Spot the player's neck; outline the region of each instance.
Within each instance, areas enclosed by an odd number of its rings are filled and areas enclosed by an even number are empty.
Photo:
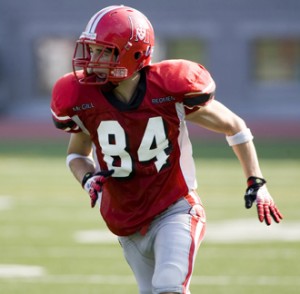
[[[140,74],[141,73],[137,72],[130,78],[121,82],[113,91],[113,93],[117,99],[125,103],[129,103],[131,100],[139,82],[140,78]]]

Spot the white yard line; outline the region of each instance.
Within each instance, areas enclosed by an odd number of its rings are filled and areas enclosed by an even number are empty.
[[[4,195],[0,195],[0,211],[3,210],[7,210],[11,209],[13,205],[13,201],[12,197]]]
[[[279,224],[274,223],[270,226],[265,225],[264,223],[260,223],[256,218],[250,219],[227,220],[216,223],[207,223],[207,234],[205,239],[207,242],[220,243],[238,243],[261,242],[279,241],[284,242],[296,242],[300,241],[300,221],[288,222],[290,221],[284,221]]]
[[[107,229],[108,230],[90,230],[80,231],[76,232],[74,236],[75,240],[79,243],[96,244],[106,244],[117,243],[117,237],[114,235]]]
[[[55,284],[89,284],[112,285],[135,285],[136,282],[133,276],[115,275],[51,275],[31,276],[27,276],[15,275],[17,276],[0,275],[0,279],[10,280],[11,277],[16,282],[34,283]],[[232,276],[222,275],[220,276],[193,276],[192,281],[192,285],[229,286],[235,285],[252,286],[256,285],[273,286],[300,286],[300,281],[298,276]]]
[[[10,264],[0,264],[0,278],[33,278],[40,277],[45,275],[45,271],[43,267],[37,266],[28,265]]]
[[[260,223],[256,218],[251,219],[226,220],[218,222],[208,222],[207,227],[207,232],[204,241],[214,243],[238,243],[261,242],[279,241],[284,242],[296,242],[300,241],[300,221],[291,222],[285,221],[279,224],[274,223],[270,226],[266,226],[264,223]],[[88,230],[86,231],[80,231],[76,233],[74,237],[77,242],[82,243],[94,244],[101,243],[117,243],[117,238],[107,230]]]

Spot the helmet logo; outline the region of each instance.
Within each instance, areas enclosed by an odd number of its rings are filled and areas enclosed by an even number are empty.
[[[138,23],[133,17],[129,16],[129,19],[131,27],[131,35],[130,40],[132,40],[136,42],[141,41],[142,41],[147,44],[151,41],[150,40],[149,25],[143,20],[139,19]]]
[[[136,30],[137,38],[141,40],[144,40],[146,36],[146,29],[142,27],[137,27]]]

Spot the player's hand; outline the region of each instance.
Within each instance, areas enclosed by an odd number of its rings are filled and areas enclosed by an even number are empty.
[[[88,193],[90,197],[91,201],[91,207],[93,208],[95,205],[99,197],[99,193],[101,196],[103,184],[107,181],[106,180],[114,173],[114,170],[110,170],[106,171],[101,171],[97,173],[94,174],[90,173],[85,176],[82,183],[83,187]]]
[[[253,203],[256,202],[257,208],[258,217],[261,222],[265,221],[266,225],[270,225],[272,218],[275,222],[279,223],[283,217],[282,215],[276,206],[272,198],[267,189],[265,180],[261,178],[255,177],[249,177],[247,181],[248,187],[244,196],[245,202],[245,206],[247,209],[251,208]]]

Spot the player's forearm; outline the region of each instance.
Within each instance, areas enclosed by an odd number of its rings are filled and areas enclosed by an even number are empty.
[[[218,133],[222,133],[227,136],[231,136],[247,128],[247,127],[243,119],[242,119],[237,115],[231,111],[218,101],[214,100],[208,105],[199,109],[196,111],[186,116],[186,120],[197,124],[205,128]]]
[[[81,184],[83,178],[86,173],[90,172],[94,173],[95,171],[94,165],[93,164],[91,160],[88,160],[84,158],[76,158],[69,162],[69,167],[72,173],[79,183]]]
[[[246,178],[249,178],[250,176],[263,177],[262,174],[259,164],[259,163],[255,147],[253,142],[251,139],[251,141],[244,143],[232,146],[233,150],[239,161],[243,169]]]

